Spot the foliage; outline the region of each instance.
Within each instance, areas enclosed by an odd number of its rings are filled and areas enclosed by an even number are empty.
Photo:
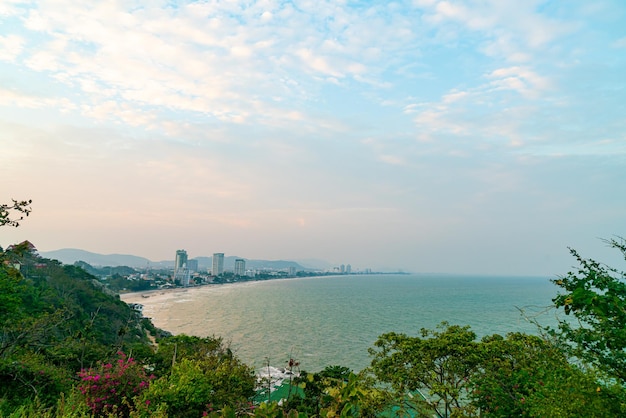
[[[148,376],[143,367],[131,357],[127,357],[124,353],[119,352],[119,359],[112,363],[100,364],[97,368],[93,368],[81,370],[78,374],[81,381],[78,385],[78,389],[84,398],[85,402],[94,415],[105,416],[110,413],[127,417],[134,406],[134,400],[138,397],[149,387],[152,377]]]
[[[250,404],[248,400],[254,394],[255,378],[251,369],[232,356],[220,358],[215,356],[200,360],[182,359],[172,367],[171,374],[155,380],[145,395],[145,401],[155,405],[166,404],[169,416],[176,417],[199,416],[204,412],[229,406],[235,408],[249,408]]]
[[[391,385],[397,400],[402,400],[401,409],[413,409],[415,413],[422,413],[426,407],[441,417],[449,417],[454,412],[466,409],[469,390],[468,381],[481,363],[475,334],[466,326],[450,325],[444,322],[437,327],[441,331],[421,329],[421,337],[410,337],[404,334],[388,333],[379,337],[370,353],[373,357],[370,369],[380,382]],[[413,401],[403,402],[409,398]]]
[[[55,404],[61,393],[70,391],[72,384],[72,376],[66,369],[49,363],[44,356],[36,353],[27,352],[20,356],[14,356],[0,360],[0,417],[16,409],[27,400],[34,400],[43,405],[49,406]]]
[[[574,316],[576,321],[561,320],[559,324],[559,335],[572,345],[572,354],[580,359],[597,367],[622,384],[626,384],[626,273],[592,260],[583,258],[574,250],[570,248],[570,252],[580,265],[577,271],[570,271],[564,276],[552,281],[563,290],[553,300],[557,308],[563,308],[565,314]],[[626,260],[626,243],[623,239],[619,240],[612,239],[607,242],[611,248],[617,249]]]
[[[302,372],[299,376],[294,379],[294,383],[302,388],[302,395],[296,393],[286,404],[286,409],[297,409],[298,411],[305,412],[313,416],[319,416],[321,409],[329,407],[332,400],[328,389],[339,386],[347,380],[352,373],[350,369],[342,366],[329,366],[317,373],[312,373]]]
[[[583,416],[588,417],[619,416],[619,404],[609,390],[600,387],[595,376],[580,369],[569,362],[561,347],[543,338],[519,333],[511,333],[506,338],[496,335],[485,337],[480,344],[481,366],[470,379],[472,404],[478,408],[484,417],[538,416]]]
[[[12,199],[12,204],[0,204],[0,226],[11,226],[18,227],[20,223],[19,222],[24,219],[25,216],[29,216],[32,210],[30,207],[32,200],[23,201],[19,201]]]
[[[228,346],[224,344],[222,338],[216,337],[204,337],[190,336],[183,334],[173,336],[166,336],[158,339],[158,348],[149,359],[151,366],[154,370],[157,377],[170,374],[174,364],[182,359],[201,360],[212,357],[222,358],[225,357],[233,357],[233,353]]]
[[[144,418],[201,416],[220,417],[252,416],[261,418],[434,416],[444,417],[575,416],[598,417],[626,416],[626,273],[582,257],[570,249],[580,265],[579,269],[553,281],[562,291],[554,299],[555,307],[563,309],[569,320],[560,321],[558,330],[550,330],[550,339],[518,333],[488,336],[479,341],[469,327],[443,323],[435,330],[422,329],[419,338],[391,332],[380,336],[371,350],[371,368],[357,375],[343,366],[331,366],[316,374],[303,373],[298,383],[305,396],[295,396],[282,405],[272,403],[250,404],[257,383],[252,369],[236,358],[228,346],[219,337],[160,336],[161,331],[103,288],[97,279],[79,265],[65,266],[54,260],[42,259],[28,241],[0,250],[0,416],[58,418],[79,418],[97,416]],[[30,213],[30,201],[13,201],[13,205],[0,205],[0,226],[15,226]],[[626,258],[626,241],[606,241]],[[158,339],[157,351],[146,336],[147,330]]]
[[[297,411],[310,417],[333,417],[337,416],[346,417],[352,416],[357,417],[377,417],[390,401],[384,397],[385,392],[373,387],[373,381],[364,375],[353,373],[349,368],[341,366],[329,366],[317,373],[308,373],[304,372],[294,381],[303,389],[302,394],[298,393],[286,402],[283,410],[290,411]]]
[[[200,416],[200,414],[229,407],[235,410],[247,410],[251,407],[249,400],[254,394],[256,380],[252,369],[234,356],[231,351],[223,347],[221,340],[209,339],[202,339],[195,337],[179,336],[169,338],[170,342],[175,341],[176,357],[172,357],[175,361],[168,374],[162,373],[166,366],[160,369],[161,377],[154,381],[145,395],[145,400],[156,406],[165,404],[169,415],[175,417]],[[197,350],[193,351],[194,346]]]
[[[149,343],[144,331],[141,318],[117,297],[102,292],[94,277],[77,267],[61,265],[58,261],[41,258],[32,244],[25,242],[10,247],[0,253],[0,404],[12,410],[35,399],[47,406],[52,406],[63,392],[68,393],[71,387],[70,377],[83,368],[96,365],[99,361],[106,362],[119,350],[142,352],[149,350]]]
[[[0,326],[3,326],[14,321],[22,316],[22,311],[24,308],[24,299],[28,291],[28,287],[24,282],[23,278],[18,269],[9,265],[0,266]]]

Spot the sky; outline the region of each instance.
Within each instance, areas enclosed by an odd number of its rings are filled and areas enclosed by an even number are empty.
[[[155,261],[174,259],[176,249],[186,249],[190,258],[220,253],[252,259],[287,260],[317,259],[362,270],[553,276],[564,274],[576,264],[567,247],[619,268],[625,261],[602,240],[626,236],[626,3],[622,0],[571,0],[255,1],[158,1],[0,0],[0,201],[32,199],[32,214],[17,227],[0,229],[0,246],[30,240],[40,252],[72,247],[103,254],[134,254]]]

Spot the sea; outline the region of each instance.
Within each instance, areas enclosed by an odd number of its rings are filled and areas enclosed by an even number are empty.
[[[290,358],[298,362],[301,370],[316,372],[330,365],[342,365],[358,372],[368,366],[371,360],[368,350],[380,335],[391,331],[418,337],[422,328],[433,329],[444,321],[456,325],[469,325],[479,338],[493,334],[505,335],[511,332],[540,333],[537,325],[556,326],[556,312],[549,307],[558,289],[547,277],[509,277],[430,274],[372,274],[283,279],[205,286],[181,290],[123,295],[122,300],[144,304],[144,316],[151,317],[156,326],[176,334],[222,337],[240,359],[258,369],[269,363],[275,367],[283,367]]]

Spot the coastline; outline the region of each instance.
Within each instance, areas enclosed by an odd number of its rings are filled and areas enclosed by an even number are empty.
[[[242,286],[250,286],[268,282],[272,282],[284,280],[299,280],[314,279],[324,277],[330,278],[347,277],[353,275],[312,275],[314,276],[292,277],[280,277],[268,279],[250,280],[239,281],[223,283],[213,283],[184,287],[178,287],[162,289],[154,289],[141,291],[117,293],[120,299],[128,303],[139,303],[143,300],[157,296],[179,293],[184,293],[190,291],[194,293],[202,289]]]
[[[155,299],[164,300],[173,298],[174,296],[187,293],[192,294],[197,293],[199,290],[220,287],[226,285],[237,284],[239,283],[229,283],[225,284],[209,284],[183,288],[184,287],[161,289],[155,289],[143,291],[119,293],[118,295],[121,300],[127,303],[138,303],[147,302],[147,299],[151,299],[152,303]]]

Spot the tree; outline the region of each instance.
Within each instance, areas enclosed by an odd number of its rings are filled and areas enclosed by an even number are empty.
[[[180,335],[163,337],[158,340],[158,350],[151,357],[150,361],[157,377],[169,374],[174,365],[184,359],[200,360],[212,357],[218,358],[233,357],[233,353],[220,337],[200,337],[181,334]]]
[[[22,201],[18,201],[12,198],[12,204],[0,204],[0,226],[5,226],[5,225],[17,227],[19,226],[19,222],[24,219],[24,217],[29,215],[32,210],[30,207],[32,200]],[[18,217],[13,217],[15,213]]]
[[[352,373],[349,368],[335,365],[336,366],[328,366],[320,372],[314,373],[308,373],[303,371],[299,376],[295,377],[294,381],[302,390],[302,392],[296,392],[292,397],[287,399],[286,410],[295,409],[300,412],[304,412],[318,417],[322,408],[328,408],[333,398],[329,395],[329,389],[335,387],[340,387],[343,383],[347,382]]]
[[[558,417],[581,416],[592,417],[621,416],[620,406],[611,390],[598,384],[596,376],[577,367],[569,362],[566,354],[557,344],[538,336],[519,333],[511,333],[505,338],[499,335],[494,335],[483,338],[480,345],[481,365],[470,380],[472,404],[478,408],[482,417],[543,416]]]
[[[414,408],[417,413],[432,416],[433,411],[440,417],[449,417],[455,412],[459,412],[468,408],[467,400],[469,395],[468,381],[479,365],[480,358],[475,333],[467,326],[450,325],[444,322],[437,327],[441,331],[421,329],[421,337],[410,337],[404,334],[390,333],[381,335],[375,343],[375,349],[370,349],[370,353],[373,357],[371,364],[371,370],[380,381],[391,386],[396,393],[396,399],[413,399],[413,402],[404,402],[402,408]]]
[[[200,416],[205,412],[226,407],[239,408],[246,408],[250,406],[248,400],[253,396],[256,381],[252,369],[233,356],[210,356],[202,359],[183,358],[172,367],[171,374],[162,377],[154,381],[144,395],[145,401],[157,408],[165,406],[170,417],[177,417]]]
[[[569,272],[564,276],[552,281],[563,290],[553,300],[557,308],[562,308],[567,316],[572,316],[577,320],[559,320],[558,331],[552,331],[553,335],[558,335],[570,344],[572,355],[589,364],[597,367],[623,385],[626,384],[626,273],[593,260],[581,257],[575,250],[570,248],[570,252],[580,264],[578,270]],[[620,239],[605,240],[610,248],[618,249],[626,260],[626,240]]]

